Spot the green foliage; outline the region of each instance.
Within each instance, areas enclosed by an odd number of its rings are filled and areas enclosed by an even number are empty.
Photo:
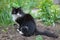
[[[60,8],[58,6],[54,5],[52,1],[54,0],[0,0],[0,16],[1,20],[0,18],[0,24],[5,24],[3,25],[7,24],[6,25],[13,22],[10,20],[12,19],[11,15],[11,11],[12,7],[20,7],[20,6],[25,10],[29,10],[27,11],[32,12],[30,11],[34,8],[39,8],[39,9],[38,13],[30,13],[31,14],[34,18],[38,18],[42,19],[45,23],[46,24],[50,25],[51,24],[55,22],[60,19],[60,15],[59,17],[60,13],[60,10],[59,12]],[[5,19],[6,19],[6,20],[5,21]],[[8,20],[9,20],[9,21],[8,22]],[[7,23],[6,24],[6,22],[7,22]]]
[[[6,26],[14,24],[12,23],[14,22],[10,19],[12,19],[11,14],[11,9],[9,3],[9,1],[7,0],[1,0],[0,3],[0,26],[8,27]]]
[[[7,26],[12,24],[12,18],[10,13],[5,10],[2,10],[0,13],[0,26]]]
[[[39,14],[40,12],[40,18],[46,23],[44,24],[50,25],[56,22],[58,18],[58,14],[60,13],[59,11],[59,7],[55,5],[54,5],[52,0],[41,0],[40,4],[39,8],[40,6]]]
[[[43,40],[42,35],[41,37],[40,35],[36,37],[36,40]]]
[[[26,10],[29,10],[29,13],[33,7],[34,8],[37,4],[39,2],[36,0],[0,0],[0,25],[4,26],[12,24],[13,21],[10,19],[12,19],[11,15],[11,11],[12,7],[20,7],[20,6]]]

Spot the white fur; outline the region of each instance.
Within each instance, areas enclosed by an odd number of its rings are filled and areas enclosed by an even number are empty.
[[[12,17],[13,17],[13,21],[15,21],[16,20],[18,16],[13,14]]]
[[[13,20],[14,22],[18,17],[22,17],[22,15],[18,13],[16,14],[12,14]]]
[[[17,31],[21,34],[23,34],[23,32],[18,30],[17,28]]]
[[[20,15],[18,12],[17,15]]]
[[[17,16],[22,17],[22,15],[18,13],[17,12]]]

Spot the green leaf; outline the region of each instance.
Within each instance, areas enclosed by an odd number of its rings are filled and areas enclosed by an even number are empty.
[[[43,40],[42,36],[38,35],[36,38],[36,40]]]

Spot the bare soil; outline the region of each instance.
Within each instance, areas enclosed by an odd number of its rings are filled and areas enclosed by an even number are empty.
[[[34,36],[28,37],[24,37],[22,36],[17,32],[15,27],[14,26],[10,26],[6,29],[8,30],[5,32],[1,31],[3,30],[3,27],[0,27],[0,40],[35,40],[36,37]],[[38,30],[43,31],[48,29],[49,31],[54,32],[59,35],[59,39],[58,37],[57,39],[45,36],[42,35],[43,39],[44,40],[60,40],[60,24],[59,23],[55,23],[57,24],[53,27],[54,26],[48,26],[48,27],[42,24],[41,22],[37,21],[36,20],[37,28]]]

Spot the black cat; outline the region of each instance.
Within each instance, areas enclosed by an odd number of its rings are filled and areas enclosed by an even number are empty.
[[[36,28],[36,24],[33,17],[29,14],[25,14],[22,10],[21,7],[19,8],[13,8],[12,10],[13,20],[19,24],[19,29],[18,27],[17,31],[20,31],[18,32],[24,36],[29,37],[33,35],[45,35],[49,37],[58,38],[58,35],[55,35],[55,34],[48,31],[44,31],[42,32],[37,30]]]
[[[29,37],[30,36],[34,35],[36,29],[36,25],[32,16],[28,14],[27,14],[22,17],[17,18],[16,21],[19,25],[20,25],[19,30],[22,31],[23,34],[21,35]]]

